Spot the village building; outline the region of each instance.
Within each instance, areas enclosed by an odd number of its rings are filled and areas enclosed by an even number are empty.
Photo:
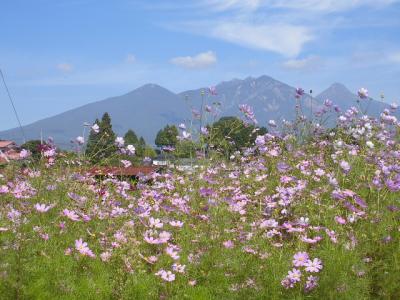
[[[0,140],[0,163],[6,163],[12,160],[17,160],[21,159],[19,153],[19,148],[15,142],[14,141],[6,140]]]

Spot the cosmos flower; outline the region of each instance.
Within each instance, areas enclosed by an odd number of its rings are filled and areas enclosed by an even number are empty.
[[[172,266],[173,271],[177,272],[178,273],[184,273],[185,271],[186,266],[184,265],[182,265],[178,263],[174,263]]]
[[[84,256],[95,257],[94,253],[89,249],[88,244],[81,239],[75,241],[75,248],[78,252]]]
[[[174,220],[175,221],[170,221],[169,224],[174,227],[178,227],[180,228],[182,227],[184,223],[180,221]]]
[[[340,163],[340,167],[342,168],[345,173],[346,171],[346,173],[350,171],[351,168],[349,163],[346,161],[342,160]]]
[[[41,213],[45,213],[46,212],[53,207],[51,206],[46,206],[46,204],[42,204],[36,203],[38,204],[34,204],[36,205],[34,206],[37,211]]]
[[[126,152],[127,152],[126,154],[131,156],[135,155],[135,151],[136,151],[135,147],[132,145],[128,145],[126,148]]]
[[[100,128],[99,126],[96,122],[91,128],[93,132],[97,134],[98,132],[99,134]]]
[[[79,145],[83,145],[85,142],[84,137],[80,136],[79,135],[76,139],[77,144]]]
[[[304,288],[305,292],[309,292],[316,288],[318,286],[318,282],[319,278],[317,276],[313,276],[311,275],[307,277],[307,280]]]
[[[160,276],[164,281],[171,282],[175,280],[175,274],[174,274],[170,271],[165,271],[164,269],[160,269],[156,274],[155,272],[155,275]]]
[[[373,149],[374,147],[374,143],[372,141],[368,141],[367,140],[366,145],[368,148]]]
[[[208,129],[206,128],[208,127],[201,127],[201,134],[205,136],[207,136],[209,133]]]
[[[364,88],[360,88],[358,91],[358,95],[361,99],[365,99],[368,98],[368,90]]]
[[[301,96],[303,96],[305,92],[302,88],[296,88],[296,92],[295,96],[298,100]]]
[[[123,137],[117,137],[115,140],[115,144],[118,148],[122,148],[124,146],[125,142]]]
[[[130,161],[126,160],[121,160],[121,164],[122,163],[124,168],[128,168],[133,165],[132,164]]]
[[[318,273],[323,268],[321,259],[315,258],[313,260],[309,260],[303,265],[307,268],[304,269],[308,272],[314,273]]]
[[[75,221],[79,221],[79,217],[76,213],[76,212],[72,210],[64,209],[63,211],[63,215],[70,219],[70,220]]]
[[[217,95],[217,91],[215,86],[211,86],[210,88],[209,86],[209,91],[210,95],[216,96]]]
[[[31,152],[25,149],[22,149],[19,154],[20,158],[24,159],[28,158],[31,154]]]
[[[223,242],[223,246],[228,249],[230,249],[234,247],[234,243],[230,240],[225,241]]]
[[[299,252],[295,254],[293,258],[294,258],[292,262],[295,267],[299,267],[304,266],[307,261],[309,260],[309,256],[307,252]]]
[[[347,220],[340,216],[335,216],[334,221],[335,219],[336,223],[343,225],[347,223],[346,221]]]

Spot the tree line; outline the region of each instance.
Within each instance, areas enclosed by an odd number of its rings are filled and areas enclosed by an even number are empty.
[[[158,131],[155,140],[156,149],[146,143],[145,139],[141,136],[139,137],[133,129],[129,129],[123,137],[125,145],[133,145],[135,148],[135,156],[133,159],[122,154],[116,156],[118,148],[115,142],[117,136],[112,127],[111,117],[106,111],[100,120],[95,119],[96,130],[92,129],[89,134],[86,145],[82,150],[86,157],[93,163],[106,162],[110,164],[116,163],[121,159],[126,159],[135,162],[141,161],[146,157],[153,158],[165,151],[171,152],[172,156],[178,158],[194,158],[199,152],[221,154],[228,157],[233,153],[253,144],[257,136],[267,133],[266,127],[257,127],[251,124],[246,123],[237,117],[229,116],[221,118],[217,121],[204,127],[203,132],[189,138],[181,136],[184,130],[180,129],[175,125],[167,125]],[[32,140],[21,146],[31,152],[35,158],[40,158],[40,141],[36,140]]]

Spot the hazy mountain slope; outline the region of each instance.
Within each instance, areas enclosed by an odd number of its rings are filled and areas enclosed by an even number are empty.
[[[188,111],[184,106],[181,99],[175,94],[166,89],[154,84],[147,84],[127,94],[117,97],[109,98],[102,101],[92,103],[70,110],[58,115],[38,121],[29,125],[23,127],[28,139],[39,139],[41,130],[44,137],[52,136],[58,145],[65,148],[69,146],[69,141],[79,135],[82,135],[84,122],[92,123],[96,118],[100,118],[105,111],[111,115],[113,128],[118,134],[123,134],[130,128],[134,129],[138,135],[142,135],[149,143],[153,143],[155,135],[162,125],[180,122]],[[0,133],[0,138],[5,139],[11,139],[21,142],[21,134],[19,128],[15,128]]]
[[[28,139],[39,139],[42,130],[44,138],[53,137],[57,145],[68,149],[71,139],[83,134],[83,122],[93,123],[96,118],[100,118],[105,111],[111,115],[114,130],[121,136],[131,127],[138,135],[143,136],[149,144],[153,144],[157,131],[167,124],[177,124],[186,120],[192,120],[191,107],[199,110],[202,102],[201,90],[204,90],[204,104],[221,103],[219,115],[215,119],[221,116],[240,115],[239,104],[248,104],[252,106],[260,126],[265,126],[267,121],[271,119],[278,121],[285,119],[293,119],[295,112],[295,88],[268,76],[262,76],[257,78],[249,77],[243,80],[237,79],[220,83],[216,87],[217,95],[211,95],[207,88],[187,91],[177,94],[155,84],[147,84],[127,94],[88,104],[36,122],[23,127]],[[350,92],[344,85],[336,83],[313,99],[307,94],[301,98],[304,115],[310,115],[311,105],[315,112],[327,97],[344,110],[357,104],[357,96]],[[363,108],[368,108],[368,113],[376,116],[389,105],[372,99],[361,103]],[[11,139],[21,143],[22,139],[19,128],[14,128],[0,133],[0,139]],[[214,119],[210,116],[203,122],[210,122]],[[197,121],[194,126],[199,126]]]
[[[210,95],[207,88],[195,90],[187,91],[179,94],[182,98],[187,97],[190,103],[193,103],[195,107],[200,107],[202,101],[201,94],[201,90],[205,90],[204,102],[210,105],[214,102],[221,102],[221,116],[234,115],[239,115],[239,104],[248,104],[253,107],[256,117],[260,125],[264,126],[268,120],[273,119],[277,121],[283,119],[292,119],[295,114],[295,99],[296,89],[286,84],[276,80],[268,76],[262,76],[257,78],[249,77],[243,80],[236,79],[221,83],[216,86],[217,96]],[[305,114],[308,114],[310,110],[311,98],[309,95],[304,95],[302,99],[305,109]],[[314,99],[313,102],[314,109],[319,105]]]
[[[338,106],[343,110],[345,110],[353,106],[359,108],[361,104],[362,111],[370,115],[377,117],[385,108],[389,108],[389,104],[372,99],[360,100],[359,105],[357,102],[359,99],[357,95],[353,93],[346,87],[340,83],[334,83],[328,88],[320,94],[315,97],[321,103],[327,99],[331,100],[334,104]]]

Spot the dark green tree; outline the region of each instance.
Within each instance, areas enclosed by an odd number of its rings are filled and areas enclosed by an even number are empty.
[[[259,135],[266,134],[267,130],[265,127],[257,128],[253,125],[249,124],[246,125],[242,120],[236,117],[229,116],[227,117],[223,117],[213,124],[209,130],[211,133],[208,142],[228,156],[232,154],[233,152],[242,150],[243,148],[251,146],[254,142],[258,134]]]
[[[188,140],[184,140],[179,142],[176,144],[176,150],[174,151],[174,155],[179,158],[191,158],[196,156],[196,150],[200,148],[194,141]]]
[[[21,145],[21,148],[27,150],[31,152],[31,155],[33,159],[38,160],[41,158],[41,150],[40,152],[41,141],[39,140],[30,140]]]
[[[133,130],[129,129],[124,136],[125,144],[126,145],[134,145],[136,147],[139,141],[139,140],[136,134]]]
[[[87,156],[94,155],[96,151],[96,150],[100,137],[99,133],[97,133],[92,130],[91,130],[88,137],[86,146],[85,153]],[[100,125],[100,121],[97,119],[96,119],[94,124],[97,124],[99,127]]]
[[[155,144],[159,147],[166,146],[174,146],[178,143],[177,137],[179,134],[178,128],[174,125],[167,125],[162,129],[158,132],[155,140]]]
[[[140,157],[144,157],[144,153],[146,148],[146,143],[143,137],[140,137],[140,138],[136,146],[136,155]]]
[[[99,127],[99,131],[100,132],[96,133],[92,130],[89,136],[86,151],[85,153],[92,163],[96,163],[100,162],[116,153],[117,149],[115,145],[115,141],[116,135],[112,129],[111,116],[106,112],[103,116],[100,122],[96,121]]]

